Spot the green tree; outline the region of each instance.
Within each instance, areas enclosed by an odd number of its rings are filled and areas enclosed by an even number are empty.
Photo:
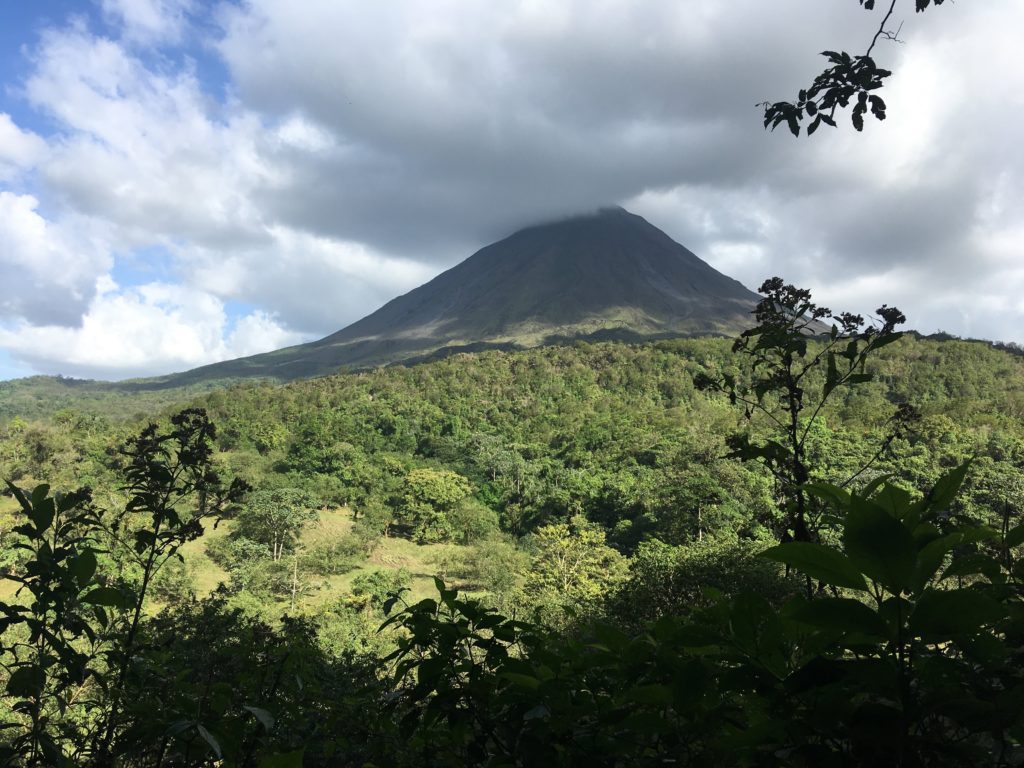
[[[508,541],[496,538],[481,541],[472,546],[459,563],[456,572],[459,577],[466,580],[474,587],[488,592],[501,603],[510,605],[530,570],[532,558],[509,537]]]
[[[421,542],[445,541],[453,537],[454,531],[452,513],[458,503],[471,494],[473,488],[468,479],[452,471],[422,468],[411,470],[404,478],[401,500],[402,521],[410,527],[415,538]]]
[[[468,495],[457,502],[448,513],[451,528],[458,542],[465,545],[475,543],[497,535],[500,531],[498,515],[495,511],[472,496]]]
[[[527,593],[545,614],[567,608],[578,614],[584,614],[594,609],[599,601],[625,576],[627,566],[625,557],[605,543],[605,532],[598,527],[580,518],[575,518],[572,525],[559,523],[540,527],[532,534],[530,541],[533,551],[532,564],[525,587]]]
[[[776,606],[798,591],[799,583],[783,574],[779,565],[758,556],[771,542],[766,538],[748,540],[724,533],[682,546],[672,546],[656,539],[642,542],[629,562],[629,574],[607,598],[609,616],[639,632],[646,624],[668,616],[690,616],[721,601],[722,596],[735,597],[744,592],[758,595]]]
[[[371,496],[359,507],[354,512],[354,532],[369,546],[380,536],[388,537],[391,529],[396,520],[396,512],[392,506],[376,496]]]
[[[486,608],[438,582],[439,595],[404,607],[385,623],[403,628],[391,657],[397,712],[410,727],[409,739],[440,765],[706,765],[778,768],[821,766],[935,768],[1020,765],[1020,732],[1024,722],[1024,674],[1017,658],[1022,626],[1019,550],[1024,540],[1024,525],[1000,535],[949,514],[968,467],[963,464],[918,497],[882,481],[856,493],[821,483],[813,490],[841,521],[835,545],[790,541],[767,550],[763,559],[814,575],[827,589],[809,598],[796,594],[779,607],[751,591],[715,601],[683,618],[668,612],[633,636],[601,622],[561,637]],[[998,555],[957,556],[959,551],[986,541],[995,545]]]
[[[352,603],[366,610],[382,608],[390,594],[408,589],[411,582],[411,575],[405,568],[400,569],[374,570],[360,573],[353,579],[351,587]]]
[[[723,521],[721,513],[722,507],[728,503],[729,493],[705,467],[691,465],[674,490],[673,497],[674,504],[672,509],[663,513],[659,518],[658,533],[667,541],[678,544],[686,543],[693,540],[702,541],[709,530],[713,531],[720,527]]]
[[[252,493],[238,515],[237,526],[234,532],[236,536],[260,542],[270,548],[272,558],[275,563],[280,561],[286,550],[291,551],[295,546],[304,527],[318,518],[318,512],[313,506],[313,500],[303,491],[292,488],[258,490]]]
[[[731,457],[760,462],[778,482],[785,502],[786,517],[780,535],[781,540],[813,541],[818,518],[811,519],[806,486],[812,479],[812,469],[807,458],[808,438],[829,397],[840,388],[871,382],[873,375],[865,369],[869,356],[901,338],[895,328],[906,319],[897,309],[884,305],[877,310],[880,325],[866,325],[863,316],[847,313],[833,314],[830,309],[813,304],[810,292],[784,283],[780,277],[768,279],[759,290],[764,296],[755,309],[756,326],[742,333],[732,347],[750,358],[750,376],[700,374],[694,384],[702,389],[724,392],[732,403],[741,405],[748,420],[760,417],[766,421],[773,434],[767,438],[741,433],[730,436]],[[900,406],[892,417],[892,428],[873,458],[843,483],[848,485],[884,453],[916,413],[910,406]]]
[[[216,431],[202,409],[187,409],[172,417],[168,429],[152,423],[125,443],[118,457],[127,500],[123,510],[105,514],[93,504],[89,491],[50,495],[48,486],[37,486],[30,495],[10,484],[25,519],[14,531],[25,538],[15,546],[30,553],[22,574],[6,574],[32,597],[26,604],[1,602],[4,664],[9,674],[6,690],[12,710],[25,717],[23,722],[13,722],[2,752],[6,765],[112,766],[142,651],[140,640],[147,601],[157,576],[184,544],[201,536],[206,522],[229,512],[247,489],[237,480],[226,487],[211,465]],[[134,562],[135,570],[120,574],[99,568],[111,546]],[[28,631],[23,637],[11,629]]]

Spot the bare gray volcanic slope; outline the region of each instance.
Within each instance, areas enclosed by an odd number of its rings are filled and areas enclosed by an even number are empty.
[[[211,365],[166,378],[174,385],[207,379],[256,376],[290,379],[327,374],[345,367],[367,367],[436,354],[447,348],[478,348],[490,346],[530,346],[568,338],[639,338],[703,334],[734,334],[751,324],[750,313],[759,297],[734,280],[717,271],[647,221],[618,207],[591,214],[526,228],[484,248],[427,283],[391,301],[373,313],[324,339],[264,354]]]

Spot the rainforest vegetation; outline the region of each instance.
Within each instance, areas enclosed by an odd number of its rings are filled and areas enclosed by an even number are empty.
[[[898,311],[881,311],[877,325],[815,307],[807,294],[777,283],[751,331],[739,340],[683,339],[636,345],[605,343],[456,355],[444,360],[289,383],[238,383],[199,394],[118,390],[35,398],[23,386],[0,392],[0,476],[11,482],[0,504],[3,701],[0,761],[11,766],[627,766],[915,766],[1018,765],[1024,762],[1024,613],[1021,602],[1024,484],[1024,358],[984,343],[900,335]],[[812,322],[836,329],[809,340]]]

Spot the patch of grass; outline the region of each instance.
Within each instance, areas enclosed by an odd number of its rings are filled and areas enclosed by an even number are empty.
[[[360,574],[376,570],[407,570],[411,575],[410,593],[406,596],[407,600],[414,601],[435,595],[434,574],[443,573],[447,563],[458,557],[465,548],[454,544],[431,544],[421,545],[403,538],[386,537],[380,539],[376,548],[368,558],[346,573],[327,576],[307,574],[305,578],[316,586],[316,590],[300,599],[297,607],[304,611],[313,611],[344,598],[351,592],[352,583]],[[216,529],[211,526],[201,538],[184,546],[180,552],[193,570],[197,596],[201,597],[211,594],[220,583],[228,581],[229,574],[206,555],[206,548],[209,542],[229,535],[233,525],[232,521],[223,521]],[[353,524],[351,512],[347,507],[322,510],[317,521],[307,526],[301,537],[301,544],[307,548],[333,544],[351,535]],[[282,600],[279,604],[286,607],[288,601]]]
[[[331,543],[338,541],[351,533],[353,526],[352,513],[350,509],[344,507],[322,510],[319,514],[319,518],[313,523],[307,526],[300,537],[303,545],[310,547],[320,544]]]
[[[208,526],[204,535],[200,538],[184,545],[180,551],[186,562],[193,570],[195,581],[196,595],[201,598],[209,595],[216,589],[218,585],[229,580],[229,574],[206,555],[206,547],[212,541],[228,536],[232,526],[232,521],[223,521],[216,527]]]
[[[352,583],[360,574],[376,570],[407,570],[411,575],[410,593],[405,598],[412,602],[434,595],[436,591],[433,578],[438,571],[438,564],[442,558],[462,549],[458,544],[420,544],[401,538],[388,537],[381,539],[370,557],[351,571],[325,578],[323,587],[302,601],[303,608],[312,609],[342,599],[351,592]],[[344,525],[339,525],[336,530],[345,530]]]

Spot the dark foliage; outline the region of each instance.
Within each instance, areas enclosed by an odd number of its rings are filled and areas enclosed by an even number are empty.
[[[879,121],[886,119],[886,104],[876,92],[884,86],[884,80],[893,73],[877,66],[871,55],[879,39],[898,41],[899,30],[892,31],[888,26],[899,0],[891,0],[887,11],[865,54],[856,55],[828,50],[821,53],[831,65],[816,76],[810,87],[800,90],[796,102],[765,102],[759,105],[764,108],[764,126],[773,130],[784,123],[794,136],[799,136],[803,120],[811,120],[805,131],[809,137],[823,124],[836,128],[836,112],[853,104],[850,120],[857,131],[863,131],[865,115],[869,112]],[[923,12],[931,6],[941,5],[944,0],[915,0],[915,12]],[[875,0],[859,0],[861,6],[869,11],[875,10]]]

